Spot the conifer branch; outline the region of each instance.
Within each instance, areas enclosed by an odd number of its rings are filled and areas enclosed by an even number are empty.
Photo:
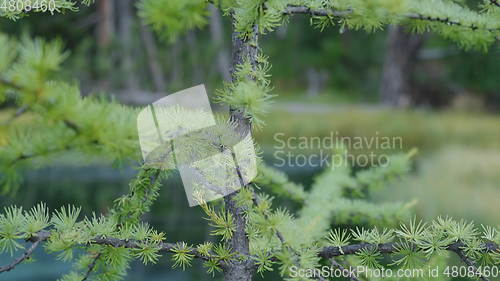
[[[449,250],[454,252],[466,265],[475,269],[477,269],[477,266],[475,261],[468,257],[467,257],[463,251],[461,246],[457,246],[455,245],[451,248],[449,248]],[[490,281],[489,279],[481,275],[480,274],[479,278],[484,281]],[[498,251],[498,247],[495,243],[496,249],[496,251]]]
[[[0,126],[5,125],[7,125],[14,121],[17,118],[24,114],[27,110],[27,106],[24,105],[16,110],[16,111],[10,118],[6,120],[1,123],[0,122]]]
[[[2,84],[13,89],[21,91],[25,89],[25,88],[15,83],[4,78],[0,77],[0,84]],[[63,122],[68,128],[72,130],[77,134],[80,132],[78,125],[73,122],[73,121],[66,119],[64,119]],[[29,106],[27,105],[22,105],[16,112],[14,116],[14,118],[16,118],[24,113],[29,110]]]
[[[0,84],[2,84],[7,87],[12,88],[16,90],[21,90],[22,88],[18,85],[2,77],[0,77]]]
[[[308,7],[304,6],[296,6],[290,5],[285,8],[283,14],[287,15],[296,14],[306,14],[314,16],[328,16],[341,17],[346,16],[352,13],[352,10],[345,10],[323,9],[312,9]]]
[[[256,195],[254,190],[252,188],[252,200],[254,205],[257,206],[260,204],[259,200]],[[280,241],[283,246],[285,245],[285,240],[282,234],[279,230],[275,230],[276,234],[277,237]],[[265,219],[268,220],[269,218],[267,214],[263,214]]]
[[[287,15],[296,14],[308,14],[312,16],[345,17],[350,15],[354,11],[350,10],[342,10],[344,11],[329,9],[312,9],[308,7],[304,6],[293,6],[289,5],[282,13]],[[405,18],[415,20],[419,20],[435,22],[445,24],[452,26],[458,26],[471,29],[472,30],[483,30],[487,31],[492,32],[500,30],[500,28],[485,28],[479,27],[473,24],[469,25],[463,24],[462,22],[445,17],[434,17],[421,14],[417,13],[407,13],[402,15]],[[499,5],[498,0],[491,0],[494,5]]]
[[[328,259],[335,257],[346,255],[351,255],[355,254],[364,249],[376,248],[378,252],[383,253],[391,254],[397,252],[397,243],[393,242],[389,242],[391,243],[375,244],[365,243],[353,244],[340,247],[334,246],[329,246],[325,247],[319,252],[319,256],[323,258]],[[483,244],[484,248],[484,252],[498,252],[500,249],[496,243],[492,242],[488,242]],[[466,245],[461,242],[454,242],[456,243],[449,244],[446,248],[446,250],[454,252],[460,251]]]
[[[97,253],[99,254],[96,254],[94,258],[93,258],[91,263],[89,264],[88,269],[84,277],[81,281],[83,281],[87,280],[90,276],[91,274],[94,270],[100,257],[101,257],[102,253]]]
[[[89,243],[89,245],[93,245],[110,246],[116,248],[138,249],[142,248],[141,244],[145,244],[145,242],[133,240],[129,240],[116,238],[112,237],[94,237]],[[47,230],[43,230],[34,235],[26,241],[38,244],[37,245],[41,242],[47,241],[51,236],[51,232]],[[157,250],[160,252],[171,253],[175,253],[175,249],[178,243],[160,242],[157,246]],[[185,253],[204,260],[209,260],[210,256],[204,255],[195,249],[193,249]]]
[[[72,130],[77,134],[81,133],[80,132],[80,130],[78,126],[79,125],[77,125],[73,122],[69,120],[65,119],[64,118],[63,122],[65,125],[67,127]]]
[[[330,258],[331,265],[334,267],[336,267],[343,271],[346,271],[345,267],[338,262],[333,258],[331,260]],[[361,281],[361,280],[357,278],[354,274],[350,274],[350,273],[348,270],[349,274],[348,278],[352,281]]]
[[[416,20],[422,20],[426,21],[437,22],[453,26],[459,26],[473,30],[483,30],[487,31],[492,32],[500,30],[500,28],[481,28],[473,24],[469,25],[466,25],[457,20],[453,20],[447,17],[436,17],[428,16],[416,13],[409,13],[404,15],[405,18]]]
[[[48,153],[58,153],[72,150],[73,149],[69,144],[61,148],[57,148],[49,150],[39,154],[21,154],[10,163],[13,165],[18,162],[24,160],[37,157],[44,155]],[[73,131],[76,135],[81,134],[81,130],[77,124],[71,120],[67,119],[63,119],[62,122],[67,128]],[[0,77],[0,83],[7,87],[20,91],[25,90],[25,88],[13,82],[2,77]],[[29,106],[25,104],[18,108],[15,113],[9,120],[5,121],[5,125],[9,123],[16,118],[29,111]],[[98,145],[100,144],[98,140],[93,140],[88,144]]]
[[[0,273],[7,272],[13,270],[15,267],[31,257],[33,253],[39,245],[39,244],[47,238],[41,237],[35,237],[31,240],[32,244],[21,256],[16,259],[11,263],[5,266],[1,266],[0,269]]]
[[[334,246],[329,246],[325,247],[320,251],[318,255],[323,258],[327,259],[331,259],[335,257],[346,255],[353,255],[358,253],[364,249],[375,249],[381,253],[390,254],[398,252],[397,243],[393,242],[389,242],[391,243],[375,244],[366,243],[354,244],[340,247]],[[462,249],[467,245],[459,241],[446,246],[446,250],[453,252],[467,265],[477,269],[476,263],[472,259],[465,255]],[[500,252],[500,248],[496,243],[492,242],[488,242],[483,244],[483,252]],[[478,276],[484,281],[489,281],[489,279],[483,276]]]
[[[10,165],[13,165],[21,161],[30,159],[42,156],[47,154],[51,154],[64,152],[72,150],[73,148],[69,146],[64,146],[66,147],[51,149],[46,151],[42,153],[28,154],[22,154],[10,162]]]
[[[117,248],[137,249],[141,249],[140,241],[129,240],[125,240],[116,238],[106,237],[95,237],[91,242],[91,244],[96,245],[102,245],[111,246]],[[171,243],[163,242],[159,243],[157,248],[159,252],[175,253],[174,249],[175,250],[177,243]],[[186,253],[192,255],[197,258],[205,260],[209,259],[208,257],[198,252],[198,251],[194,249]]]

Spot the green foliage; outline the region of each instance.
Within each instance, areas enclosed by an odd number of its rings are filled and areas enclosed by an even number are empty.
[[[180,35],[193,28],[199,28],[206,24],[207,13],[206,8],[207,2],[204,0],[188,0],[180,1],[158,0],[143,0],[138,3],[139,14],[145,23],[151,25],[154,30],[159,34],[172,42]]]
[[[174,254],[172,255],[172,259],[174,262],[173,268],[179,267],[183,267],[182,268],[184,271],[186,267],[191,266],[191,262],[194,256],[189,253],[193,250],[184,242],[180,243],[178,243],[174,248],[173,250]]]
[[[408,161],[416,154],[417,150],[413,149],[406,154],[400,154],[392,155],[388,161],[391,164],[387,165],[383,165],[369,169],[367,169],[357,173],[356,178],[359,183],[360,187],[365,187],[372,190],[382,188],[390,182],[406,174],[410,171],[411,167],[410,168],[411,161]]]
[[[220,236],[225,242],[230,240],[234,232],[235,228],[233,216],[229,213],[224,210],[217,212],[212,206],[205,204],[201,204],[203,209],[208,216],[207,220],[210,220],[211,225],[214,229],[211,232],[212,235],[216,235]]]
[[[403,241],[396,246],[396,252],[393,265],[397,265],[403,268],[419,268],[424,262],[425,256],[421,252],[417,251],[415,246],[407,241]]]
[[[0,179],[3,191],[11,191],[16,189],[21,181],[20,172],[23,168],[32,166],[35,162],[39,167],[54,160],[63,152],[76,151],[84,155],[103,156],[118,163],[127,159],[138,159],[137,131],[135,124],[136,110],[124,107],[115,103],[93,98],[82,98],[78,88],[75,84],[56,80],[62,62],[67,56],[60,41],[45,42],[41,39],[30,40],[24,37],[19,44],[14,39],[3,36],[0,39],[6,42],[0,46],[0,53],[5,54],[12,62],[5,66],[0,78],[0,100],[13,101],[23,109],[22,113],[29,116],[30,122],[22,126],[11,126],[11,122],[1,124],[0,128],[7,133],[0,146],[0,167],[2,172]]]
[[[346,229],[333,229],[327,237],[328,245],[338,247],[340,252],[343,253],[343,246],[351,245],[353,240],[364,245],[360,250],[356,251],[357,259],[356,263],[373,268],[381,268],[385,266],[382,261],[386,259],[377,246],[389,243],[394,243],[394,251],[387,255],[392,262],[388,265],[405,268],[419,268],[423,265],[431,263],[439,257],[447,258],[450,245],[461,242],[460,250],[464,252],[467,257],[483,265],[495,265],[499,263],[493,259],[495,252],[485,252],[485,243],[496,237],[497,229],[490,227],[483,227],[483,237],[470,221],[470,223],[461,220],[457,221],[451,218],[439,217],[429,223],[425,223],[416,219],[410,220],[409,224],[401,224],[400,228],[392,229],[384,228],[381,232],[376,228],[371,229],[359,228],[351,229],[351,236]],[[457,240],[457,233],[460,234],[461,239]]]
[[[245,58],[243,62],[237,65],[233,77],[235,78],[233,82],[225,84],[224,88],[218,92],[217,100],[215,101],[229,105],[232,108],[241,110],[246,118],[252,122],[253,127],[258,129],[265,125],[264,118],[269,109],[270,104],[270,100],[273,96],[268,93],[272,90],[269,85],[268,76],[268,72],[270,67],[267,61],[267,58],[262,55],[257,55],[256,61],[251,63],[250,58]]]
[[[138,217],[147,211],[153,199],[144,194],[144,189],[150,189],[155,190],[155,184],[150,182],[147,186],[144,182],[145,177],[151,180],[151,173],[144,169],[131,186],[129,195],[123,200],[119,201],[111,211],[109,216],[99,216],[95,214],[78,221],[81,208],[69,206],[57,210],[49,217],[47,209],[44,204],[40,204],[28,211],[23,211],[22,208],[12,207],[6,208],[4,214],[0,214],[0,252],[8,252],[12,254],[17,250],[25,248],[17,240],[28,239],[42,235],[46,232],[51,233],[44,248],[49,252],[58,253],[58,258],[64,261],[74,260],[74,249],[84,245],[91,245],[75,262],[75,271],[68,274],[61,280],[71,280],[77,276],[81,276],[80,270],[86,271],[89,264],[94,263],[99,275],[102,280],[117,280],[124,276],[131,258],[137,258],[145,264],[156,263],[160,256],[158,252],[164,239],[165,234],[152,229],[146,224],[140,222]],[[110,245],[93,245],[95,238],[106,239],[125,239],[131,241],[137,241],[135,248],[114,247]],[[132,205],[139,207],[132,215],[123,205],[123,201],[128,201]],[[177,254],[182,255],[182,248],[176,248]],[[133,196],[137,192],[139,197]]]
[[[339,247],[339,249],[343,254],[342,247],[343,246],[349,245],[349,241],[351,237],[347,230],[335,229],[332,230],[331,229],[327,238],[329,244],[333,246]]]
[[[47,209],[44,203],[40,203],[32,208],[29,213],[26,217],[25,227],[25,231],[26,235],[31,236],[35,235],[35,234],[49,226],[49,214]]]
[[[141,169],[135,179],[130,185],[130,192],[127,194],[122,196],[115,200],[115,207],[112,212],[115,220],[125,223],[135,223],[139,220],[141,215],[149,211],[153,203],[158,196],[160,187],[160,179],[165,178],[156,169]]]
[[[370,268],[377,269],[383,268],[384,267],[380,264],[381,256],[381,255],[376,248],[371,247],[369,248],[364,248],[357,253],[357,255],[360,259],[361,264]]]
[[[457,42],[461,46],[465,48],[473,48],[485,49],[494,42],[500,31],[500,22],[498,16],[498,8],[487,1],[483,11],[474,11],[454,1],[432,0],[421,1],[399,0],[379,0],[361,1],[340,0],[318,1],[276,0],[265,1],[259,0],[251,1],[235,1],[234,13],[236,21],[235,28],[244,36],[248,36],[254,25],[258,26],[259,32],[263,34],[273,30],[287,20],[287,15],[286,11],[287,7],[304,6],[314,11],[324,11],[327,15],[312,17],[312,24],[322,29],[327,26],[339,23],[341,32],[345,27],[356,30],[361,29],[369,32],[382,29],[385,24],[401,24],[406,25],[415,32],[432,31]]]
[[[259,186],[262,186],[270,189],[270,191],[279,196],[289,197],[291,199],[295,201],[301,202],[305,200],[306,194],[302,186],[290,181],[287,177],[286,174],[261,162],[258,167],[258,172],[257,177],[253,182]]]
[[[22,208],[18,208],[14,206],[5,209],[5,213],[0,216],[0,252],[8,252],[12,255],[16,250],[22,248],[22,245],[15,240],[23,237],[20,235],[24,222],[24,217],[22,214]]]
[[[402,224],[401,226],[401,230],[397,231],[397,234],[406,239],[412,242],[416,242],[420,241],[425,237],[426,233],[426,224],[419,221],[417,224],[416,218],[412,220],[411,219],[408,225]]]

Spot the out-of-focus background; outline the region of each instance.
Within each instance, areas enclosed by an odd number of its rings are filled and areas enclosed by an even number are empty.
[[[415,147],[419,149],[412,173],[374,196],[379,201],[414,200],[417,214],[425,218],[447,215],[472,219],[479,223],[498,224],[500,219],[500,50],[497,43],[486,52],[466,51],[432,34],[410,35],[404,29],[393,27],[372,34],[335,28],[320,31],[311,27],[307,17],[296,16],[288,25],[262,38],[260,47],[269,58],[275,97],[264,128],[254,133],[266,161],[275,165],[276,134],[292,137],[327,137],[332,132],[349,137],[391,136],[403,138],[403,147],[390,152],[405,152]],[[210,97],[228,79],[231,59],[230,22],[217,9],[211,9],[206,28],[190,31],[173,41],[159,38],[138,19],[134,0],[99,0],[96,4],[77,13],[53,16],[47,14],[30,16],[17,21],[0,20],[0,31],[17,37],[32,36],[63,40],[69,55],[65,65],[64,78],[78,83],[84,95],[103,95],[133,106],[144,106],[170,93],[202,83],[206,84]],[[127,165],[118,168],[106,163],[89,162],[83,165],[70,154],[52,167],[25,173],[26,181],[15,195],[0,195],[0,207],[13,204],[29,207],[43,200],[51,209],[67,204],[83,205],[83,213],[105,212],[115,198],[126,191],[135,171]],[[179,179],[175,176],[161,189],[161,196],[147,219],[151,224],[166,232],[169,241],[183,240],[195,243],[208,239],[206,223],[199,208],[189,208]],[[54,280],[71,265],[59,263],[53,257],[38,253],[38,263],[20,266],[16,271],[0,275],[1,281]],[[127,280],[209,280],[200,265],[188,273],[169,269],[165,257],[160,264],[147,268],[135,263]],[[296,167],[279,167],[295,180],[307,186],[322,168],[314,166]],[[0,122],[13,113],[0,107]],[[308,149],[300,153],[316,153]],[[8,257],[0,255],[0,261]]]

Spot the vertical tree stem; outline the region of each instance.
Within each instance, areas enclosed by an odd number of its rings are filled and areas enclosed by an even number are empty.
[[[233,216],[235,225],[235,230],[229,244],[234,252],[237,254],[249,256],[249,240],[246,231],[246,225],[247,219],[243,208],[237,206],[234,198],[238,193],[238,191],[225,197],[225,202],[226,210]],[[256,59],[258,50],[257,45],[258,33],[255,25],[250,35],[243,39],[238,32],[233,31],[232,38],[233,57],[231,73],[233,81],[235,81],[235,72],[236,66],[243,63],[247,58],[254,67],[258,64]],[[253,261],[245,259],[239,260],[237,259],[224,266],[224,279],[227,281],[251,281],[255,270]],[[244,113],[241,109],[231,108],[231,119],[236,122],[238,131],[243,137],[247,135],[251,128],[250,120],[245,117]]]

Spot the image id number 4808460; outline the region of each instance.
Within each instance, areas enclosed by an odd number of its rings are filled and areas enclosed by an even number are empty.
[[[484,266],[474,267],[468,266],[470,267],[464,266],[448,266],[444,268],[443,273],[444,276],[456,278],[459,277],[468,277],[472,278],[473,277],[482,276],[487,278],[492,277],[497,278],[499,275],[499,270],[497,266]]]
[[[46,12],[48,11],[52,13],[57,9],[55,0],[0,0],[0,11],[13,13],[28,12],[32,11],[39,12]]]

